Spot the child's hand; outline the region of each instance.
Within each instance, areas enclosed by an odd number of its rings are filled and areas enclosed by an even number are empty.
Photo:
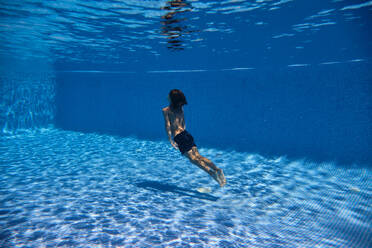
[[[171,141],[171,145],[177,150],[178,150],[178,146],[175,142]]]

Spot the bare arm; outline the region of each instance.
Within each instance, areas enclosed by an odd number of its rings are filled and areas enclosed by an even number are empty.
[[[168,136],[168,139],[171,140],[172,140],[171,133],[170,121],[168,115],[167,111],[163,109],[163,114],[165,122],[165,126],[166,132]]]
[[[176,149],[178,149],[177,145],[172,139],[171,131],[171,127],[169,117],[167,111],[163,109],[163,113],[165,122],[165,126],[166,132],[168,136],[168,138],[172,146]]]
[[[182,124],[184,131],[186,129],[185,120],[184,116],[183,115]]]

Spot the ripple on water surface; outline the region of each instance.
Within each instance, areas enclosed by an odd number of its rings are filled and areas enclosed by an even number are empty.
[[[302,161],[290,161],[285,158],[268,159],[258,155],[201,148],[199,152],[214,161],[224,169],[228,184],[222,189],[203,172],[170,147],[168,143],[55,130],[46,130],[36,133],[0,137],[0,247],[55,247],[59,246],[90,247],[308,247],[367,247],[371,245],[371,183],[371,171],[364,168],[343,168],[328,164],[315,164]],[[198,193],[198,187],[212,188],[212,193]]]

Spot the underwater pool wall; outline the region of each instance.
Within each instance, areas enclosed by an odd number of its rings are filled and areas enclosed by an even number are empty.
[[[57,72],[56,105],[56,125],[62,129],[113,134],[123,136],[135,136],[142,139],[165,140],[166,136],[161,108],[167,105],[166,97],[170,89],[177,88],[183,90],[189,103],[185,108],[186,127],[193,135],[198,146],[251,152],[269,156],[277,156],[286,155],[292,158],[305,158],[315,161],[333,161],[344,164],[372,164],[371,145],[371,76],[368,63],[346,64],[321,66],[269,68],[263,69],[190,72],[154,72],[148,71],[128,73],[90,72]]]
[[[54,126],[55,110],[55,77],[53,72],[37,72],[3,71],[0,75],[0,126],[2,134],[9,133],[14,133],[21,130],[26,130]]]

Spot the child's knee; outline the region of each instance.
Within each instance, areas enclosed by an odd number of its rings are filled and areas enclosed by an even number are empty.
[[[192,163],[197,163],[199,159],[197,158],[199,157],[195,156],[191,155],[192,156],[188,156],[189,161]]]
[[[212,161],[205,157],[201,156],[200,155],[199,159],[204,161],[205,162],[209,164],[213,162]]]
[[[206,162],[211,163],[213,162],[207,158],[204,158]]]
[[[194,164],[198,164],[196,165],[200,164],[200,160],[198,158],[194,157],[192,158],[190,158],[190,162]]]

